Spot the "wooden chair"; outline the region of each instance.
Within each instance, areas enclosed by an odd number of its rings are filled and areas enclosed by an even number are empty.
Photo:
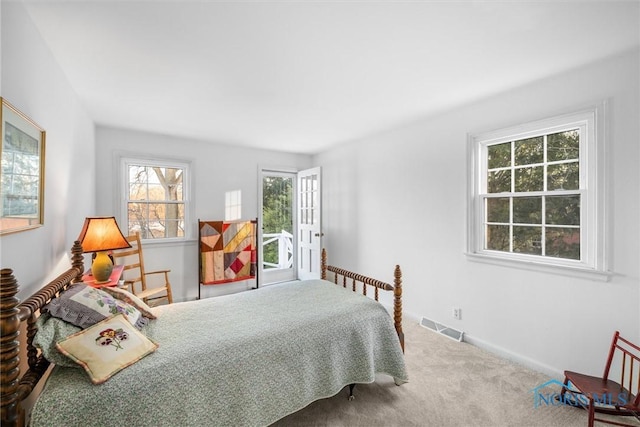
[[[595,418],[595,412],[611,415],[624,416],[633,416],[640,421],[640,347],[621,337],[617,330],[614,334],[604,372],[603,377],[596,377],[565,370],[564,386],[561,392],[561,402],[567,402],[575,406],[580,406],[589,411],[588,426],[593,427],[594,421],[623,426],[637,426],[638,424],[625,424],[611,419]],[[609,379],[614,360],[616,364],[613,371],[620,370],[620,382]],[[567,398],[567,392],[572,397],[568,402]]]
[[[127,241],[131,244],[132,248],[113,252],[114,262],[124,264],[123,274],[125,277],[125,285],[137,296],[150,305],[158,305],[165,298],[170,305],[172,302],[172,293],[168,275],[170,270],[145,271],[141,241],[139,231],[133,235],[127,236]],[[160,278],[152,280],[154,284],[148,283],[147,280],[151,276]],[[161,283],[163,279],[164,284],[158,286],[154,283]],[[129,270],[134,274],[127,273]]]

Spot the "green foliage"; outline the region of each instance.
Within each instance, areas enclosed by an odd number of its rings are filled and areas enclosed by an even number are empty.
[[[580,195],[571,195],[567,196],[546,196],[546,223],[553,225],[580,225]]]
[[[277,177],[265,177],[263,181],[263,229],[264,233],[278,233],[283,230],[293,233],[293,225],[291,216],[292,210],[292,192],[293,184],[291,178]]]
[[[544,191],[551,192],[558,190],[576,190],[580,188],[579,175],[579,149],[580,135],[578,129],[487,146],[487,194],[512,193],[506,197],[487,197],[486,202],[486,249],[540,255],[580,260],[580,194],[563,195],[527,196],[527,193]]]
[[[263,222],[262,226],[264,234],[281,233],[283,230],[293,234],[293,225],[292,216],[293,208],[292,204],[293,196],[293,179],[289,177],[272,176],[268,176],[263,179]],[[276,241],[274,243],[267,245],[263,248],[263,257],[265,262],[274,263],[278,263],[278,246]]]
[[[513,222],[523,224],[541,224],[542,220],[542,197],[521,197],[513,199]]]
[[[547,135],[547,160],[550,162],[565,160],[577,160],[579,157],[579,131],[576,129],[568,131],[554,134]]]
[[[507,167],[511,166],[511,143],[504,143],[500,144],[492,145],[488,147],[488,168],[491,169]]]
[[[547,256],[578,260],[580,259],[580,230],[576,228],[557,228],[548,228],[546,232],[546,254]]]
[[[486,248],[492,250],[542,255],[542,239],[545,239],[544,255],[569,259],[580,259],[580,195],[561,195],[557,196],[521,197],[510,197],[490,198],[486,199],[487,222],[486,237]],[[543,201],[545,206],[544,213],[545,221],[544,238],[542,225]],[[510,224],[514,225],[512,232],[513,246],[510,250]]]
[[[513,252],[530,254],[535,255],[542,255],[541,238],[541,227],[525,226],[513,226]]]
[[[515,165],[529,165],[543,162],[544,159],[543,154],[544,149],[543,142],[543,136],[536,137],[517,141],[514,142],[514,151]]]
[[[488,192],[492,193],[511,192],[511,181],[512,171],[509,169],[503,169],[501,170],[493,171],[489,172],[488,181]]]
[[[494,223],[508,223],[510,215],[510,198],[491,198],[487,200],[487,221]]]

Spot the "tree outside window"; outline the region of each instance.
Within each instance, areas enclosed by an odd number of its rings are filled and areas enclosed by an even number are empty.
[[[139,231],[142,239],[180,238],[185,236],[185,208],[184,185],[185,167],[173,165],[165,165],[131,161],[126,161],[127,189],[126,203],[127,229],[130,235]]]
[[[292,236],[293,230],[293,220],[292,216],[293,208],[293,178],[284,176],[264,176],[263,181],[263,233],[275,235],[285,232]],[[263,258],[266,266],[279,264],[279,252],[278,241],[271,242],[263,247]]]
[[[475,260],[514,266],[514,262],[525,268],[553,267],[549,271],[559,272],[558,268],[568,268],[564,272],[594,274],[599,277],[608,278],[605,221],[606,213],[604,147],[604,117],[605,105],[503,129],[469,136],[469,198],[467,254]]]
[[[579,178],[580,162],[580,129],[572,129],[561,132],[486,146],[487,153],[486,194],[485,249],[491,250],[562,258],[576,260],[581,260],[580,217],[581,198]]]

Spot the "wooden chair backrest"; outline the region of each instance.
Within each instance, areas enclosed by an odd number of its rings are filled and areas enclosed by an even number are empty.
[[[126,237],[127,241],[131,244],[132,248],[115,251],[113,255],[115,263],[120,264],[116,260],[123,258],[124,262],[123,274],[127,271],[137,269],[137,275],[133,277],[127,277],[126,280],[133,282],[133,284],[140,282],[144,290],[146,287],[144,261],[140,237],[140,232],[133,234]]]
[[[603,380],[607,380],[609,376],[616,352],[620,354],[620,379],[619,383],[635,397],[629,404],[640,410],[640,347],[621,336],[617,330],[613,337],[608,357],[603,376]]]

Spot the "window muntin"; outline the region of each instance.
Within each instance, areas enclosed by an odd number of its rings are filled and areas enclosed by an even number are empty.
[[[610,277],[607,267],[606,227],[605,220],[607,209],[605,190],[604,113],[607,103],[583,111],[480,134],[469,135],[468,167],[469,173],[469,196],[467,253],[472,260],[571,274],[595,274],[602,279]]]
[[[185,238],[185,222],[187,206],[185,183],[186,183],[187,165],[135,159],[124,159],[125,189],[125,213],[126,223],[122,225],[129,234],[140,232],[142,239],[160,239]]]
[[[489,250],[577,260],[581,260],[580,225],[580,135],[580,127],[547,134],[484,145],[486,160],[484,179],[484,191],[481,195],[485,204],[484,225],[484,249]]]

